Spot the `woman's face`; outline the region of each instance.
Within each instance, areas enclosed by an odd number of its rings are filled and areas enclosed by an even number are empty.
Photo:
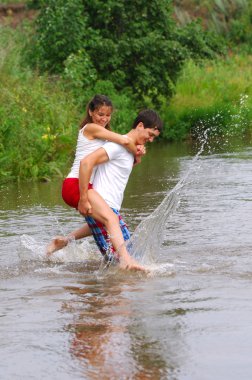
[[[102,106],[93,111],[90,111],[89,109],[89,115],[91,116],[92,120],[92,122],[101,126],[104,127],[110,122],[112,114],[112,108],[104,105],[105,106]]]

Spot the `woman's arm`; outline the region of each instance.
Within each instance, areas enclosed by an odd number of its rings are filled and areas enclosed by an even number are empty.
[[[123,146],[135,155],[137,154],[137,148],[133,141],[127,136],[116,133],[109,130],[96,124],[92,123],[89,124],[88,123],[83,133],[87,133],[88,137],[111,141],[112,142],[114,142]]]
[[[96,165],[107,162],[109,158],[104,148],[101,147],[90,154],[80,161],[79,175],[79,179],[80,199],[78,205],[78,211],[84,216],[92,213],[92,207],[89,201],[88,196],[88,187],[93,169]]]
[[[137,145],[137,154],[135,155],[134,162],[134,166],[140,163],[141,163],[142,155],[143,157],[146,153],[146,149],[144,145]]]

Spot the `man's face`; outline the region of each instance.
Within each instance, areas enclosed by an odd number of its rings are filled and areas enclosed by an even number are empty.
[[[148,142],[154,142],[152,141],[156,138],[155,137],[159,136],[160,132],[157,128],[141,128],[139,131],[138,141],[136,142],[140,145],[143,145]]]

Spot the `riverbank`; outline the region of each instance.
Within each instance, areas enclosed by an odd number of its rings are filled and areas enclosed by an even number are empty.
[[[5,27],[0,27],[0,80],[3,85],[3,89],[0,94],[0,165],[1,182],[23,179],[48,180],[56,176],[62,176],[65,168],[70,165],[75,144],[78,125],[85,111],[85,104],[94,93],[107,93],[111,98],[115,106],[115,111],[112,125],[114,130],[120,133],[125,133],[137,112],[136,106],[132,99],[126,94],[118,93],[113,87],[112,82],[98,81],[91,91],[75,90],[67,78],[41,75],[30,69],[23,56],[23,51],[28,38],[27,25],[16,29]],[[169,141],[191,140],[197,138],[203,129],[210,128],[213,134],[239,136],[252,133],[252,78],[251,67],[252,59],[251,55],[245,55],[234,54],[225,59],[197,64],[188,61],[174,89],[174,95],[171,100],[162,98],[159,111],[165,123],[165,129],[161,139]]]

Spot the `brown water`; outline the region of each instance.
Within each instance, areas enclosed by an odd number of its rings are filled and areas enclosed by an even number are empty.
[[[73,230],[82,223],[82,218],[73,210],[64,205],[60,198],[61,182],[2,186],[0,190],[1,220],[0,287],[1,296],[0,311],[0,378],[6,380],[24,379],[29,380],[122,379],[231,380],[252,378],[251,350],[252,346],[252,303],[251,299],[252,281],[251,259],[252,247],[251,229],[252,225],[252,150],[248,142],[238,145],[226,145],[214,153],[206,152],[195,160],[198,149],[185,144],[175,145],[158,144],[151,147],[142,164],[135,168],[126,191],[122,212],[132,231],[142,221],[140,228],[141,236],[133,238],[134,253],[150,268],[150,275],[123,273],[114,268],[103,269],[91,238],[85,242],[73,243],[68,248],[58,252],[50,262],[45,260],[44,247],[51,237]],[[162,207],[153,212],[163,200]]]

